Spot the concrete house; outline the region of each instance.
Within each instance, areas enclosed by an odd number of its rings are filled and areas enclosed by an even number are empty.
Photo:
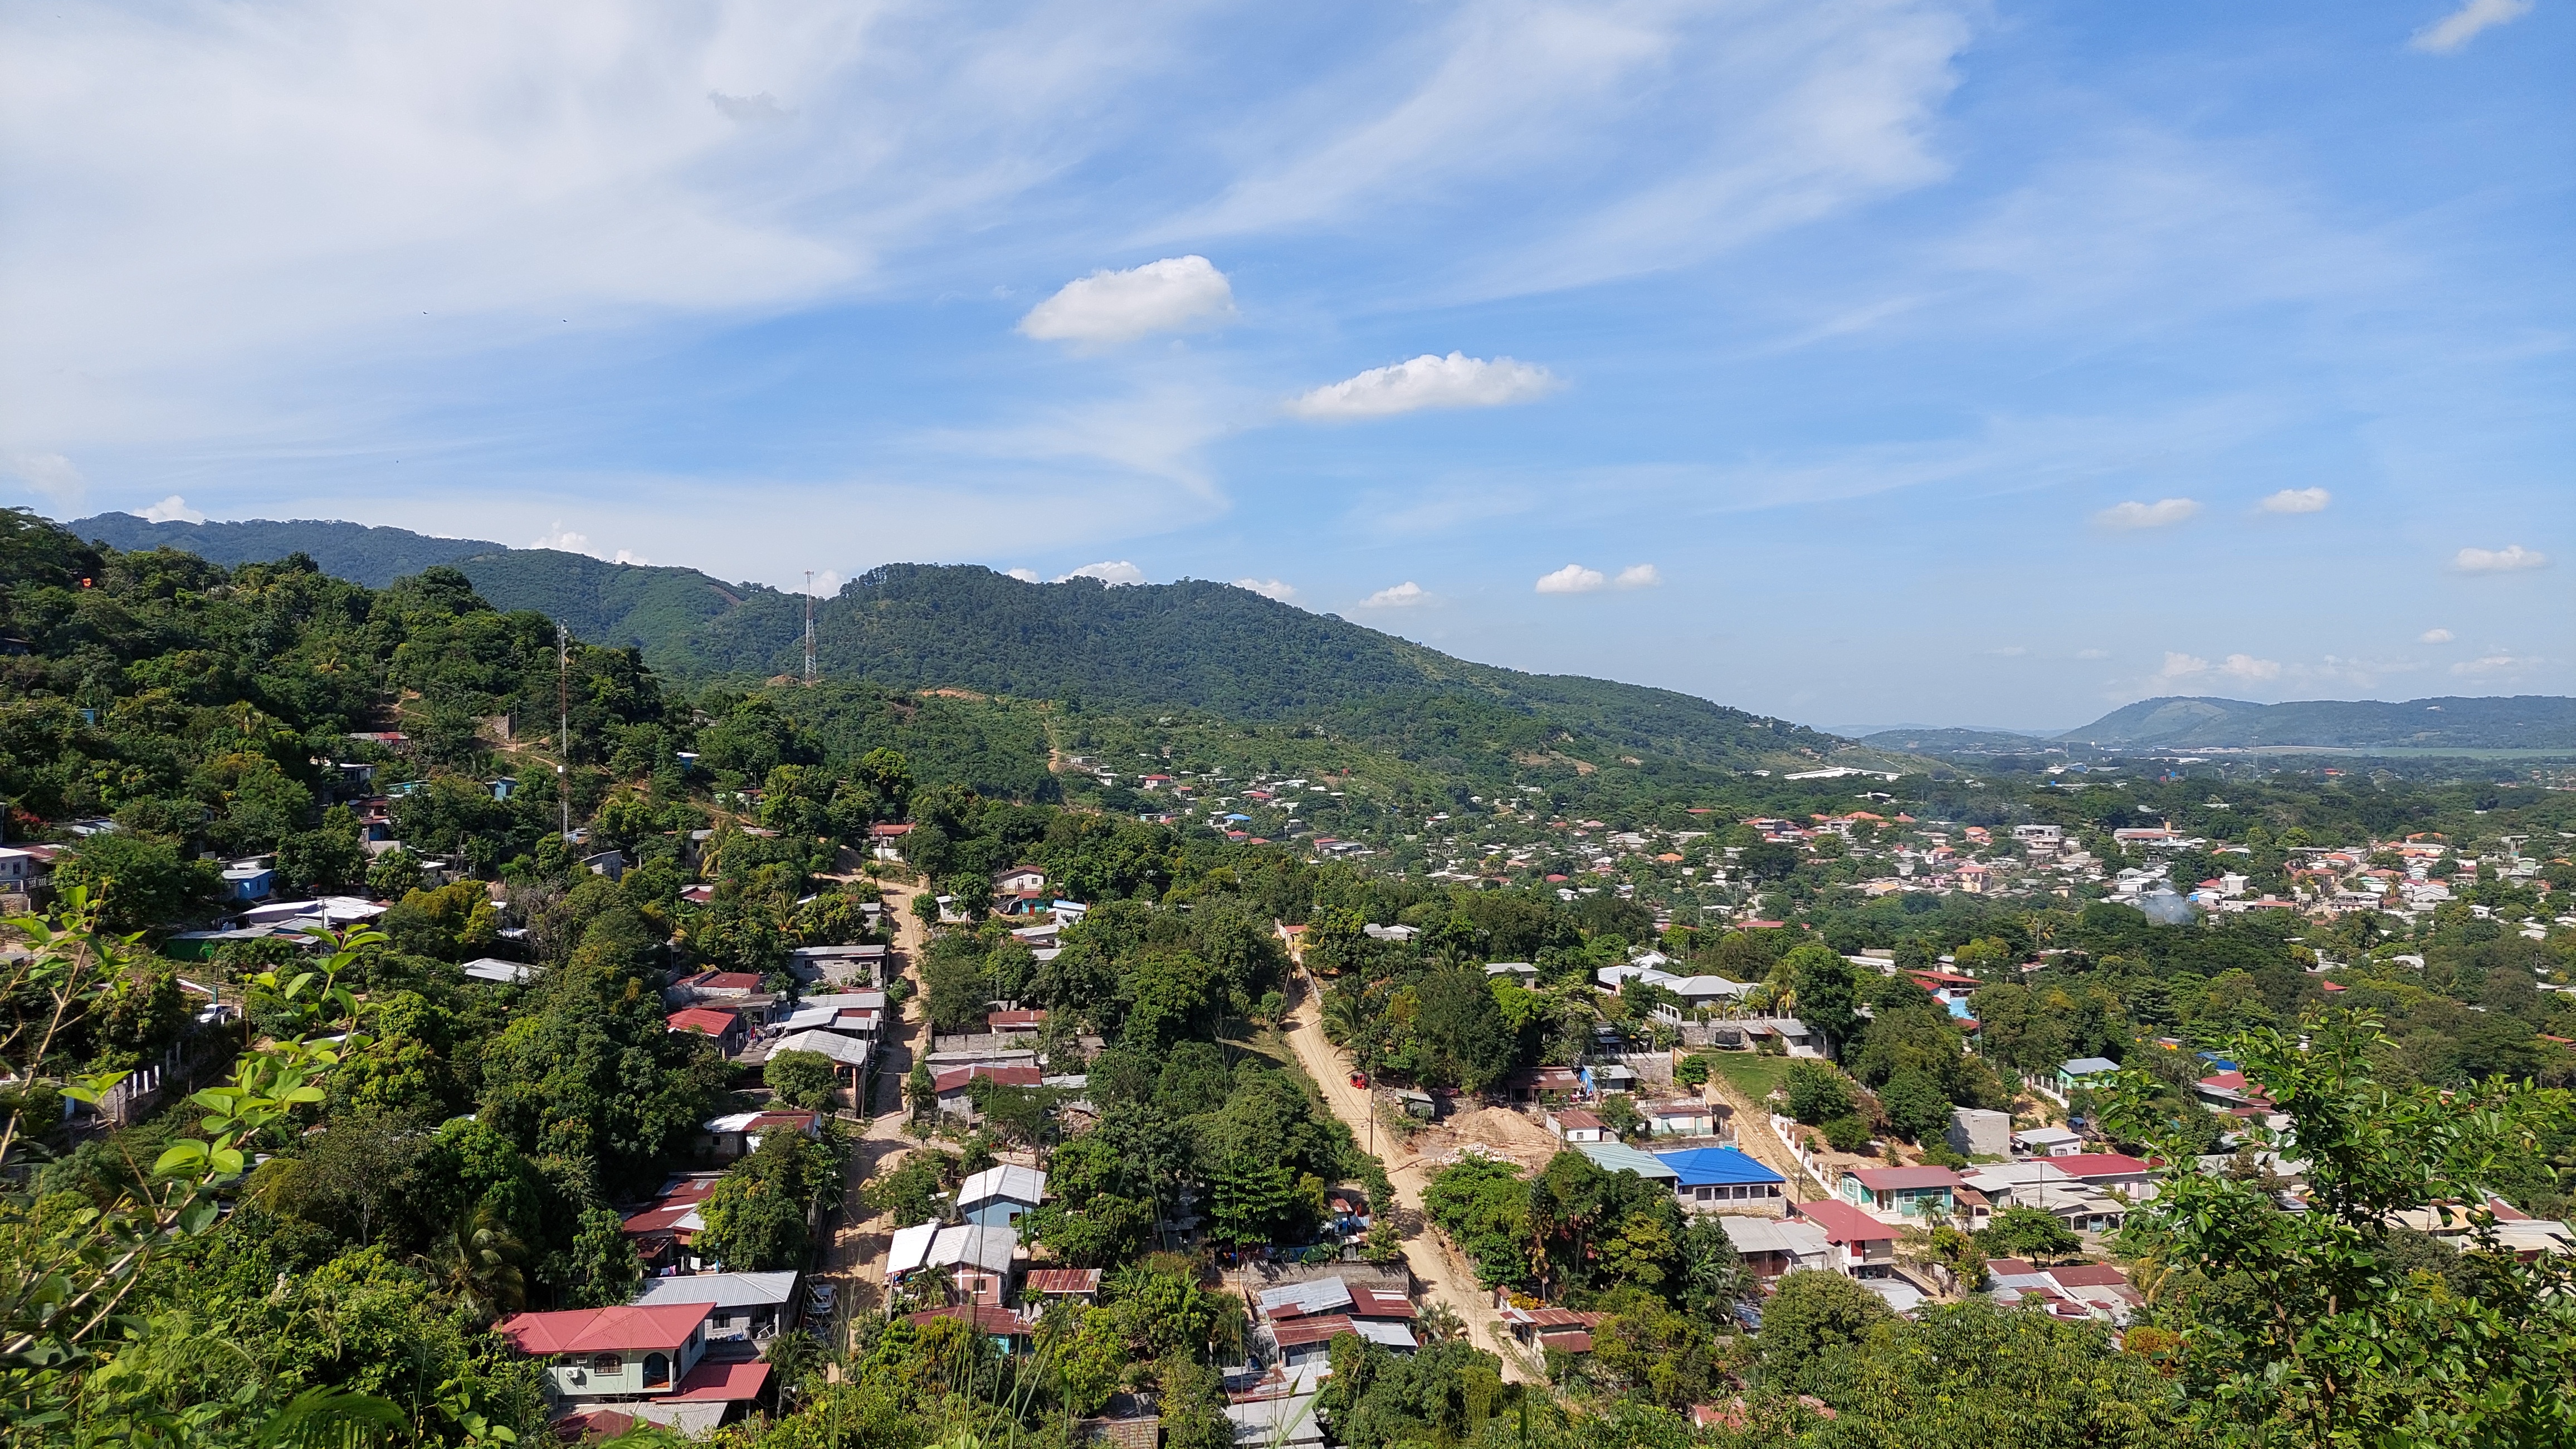
[[[1561,1141],[1571,1144],[1600,1143],[1614,1139],[1601,1118],[1586,1109],[1564,1108],[1548,1114],[1546,1123],[1551,1133]]]
[[[1884,1278],[1894,1273],[1896,1229],[1855,1207],[1831,1200],[1798,1203],[1791,1208],[1799,1219],[1814,1225],[1823,1235],[1829,1250],[1826,1267],[1854,1278]]]
[[[552,1360],[546,1374],[550,1386],[559,1397],[578,1399],[617,1399],[672,1394],[705,1354],[713,1307],[706,1303],[673,1303],[660,1305],[517,1314],[501,1322],[495,1331],[526,1356]]]
[[[1748,1271],[1762,1279],[1775,1279],[1793,1271],[1828,1268],[1835,1250],[1827,1241],[1824,1230],[1809,1221],[1800,1219],[1779,1220],[1728,1214],[1718,1219]]]
[[[1953,1215],[1958,1207],[1957,1190],[1966,1184],[1954,1170],[1942,1167],[1846,1168],[1838,1188],[1844,1202],[1880,1218],[1918,1218]]]
[[[1734,1147],[1711,1147],[1654,1153],[1655,1158],[1675,1173],[1673,1188],[1677,1199],[1687,1211],[1727,1211],[1778,1212],[1785,1202],[1786,1184],[1782,1175]]]

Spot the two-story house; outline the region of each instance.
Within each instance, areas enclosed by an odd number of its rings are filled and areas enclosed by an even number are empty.
[[[1882,1219],[1944,1217],[1954,1216],[1958,1208],[1957,1191],[1965,1185],[1959,1175],[1948,1167],[1845,1168],[1838,1188],[1844,1202]]]
[[[1830,1200],[1795,1203],[1791,1209],[1798,1219],[1812,1225],[1822,1233],[1828,1248],[1826,1267],[1854,1278],[1890,1277],[1894,1270],[1897,1229],[1849,1204]]]

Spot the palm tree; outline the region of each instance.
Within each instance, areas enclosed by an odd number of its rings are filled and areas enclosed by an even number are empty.
[[[435,1242],[424,1260],[434,1279],[474,1317],[486,1321],[525,1306],[527,1285],[518,1261],[526,1255],[524,1245],[511,1234],[487,1201],[456,1221],[448,1233]]]
[[[1462,1317],[1454,1307],[1445,1301],[1433,1299],[1423,1307],[1417,1320],[1418,1326],[1425,1340],[1436,1344],[1465,1338],[1466,1326]]]

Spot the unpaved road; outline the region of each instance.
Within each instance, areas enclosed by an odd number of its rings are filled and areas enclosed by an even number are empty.
[[[1421,1194],[1428,1178],[1411,1147],[1384,1133],[1376,1134],[1378,1155],[1387,1165],[1408,1232],[1401,1243],[1412,1271],[1427,1293],[1449,1304],[1467,1326],[1471,1343],[1501,1354],[1505,1379],[1516,1382],[1545,1382],[1542,1376],[1531,1371],[1504,1333],[1490,1294],[1480,1289],[1471,1267],[1458,1258],[1423,1217]],[[1350,1086],[1348,1067],[1321,1032],[1317,992],[1301,970],[1289,982],[1292,998],[1286,1034],[1301,1064],[1321,1088],[1327,1103],[1364,1146],[1372,1141],[1372,1111],[1367,1091]]]
[[[863,1183],[899,1165],[916,1143],[902,1132],[911,1117],[903,1101],[903,1084],[924,1027],[917,969],[924,928],[908,909],[916,888],[888,883],[884,888],[885,906],[898,924],[891,954],[896,972],[911,979],[915,989],[880,1039],[880,1057],[874,1076],[873,1113],[851,1155],[845,1180],[844,1205],[818,1275],[835,1280],[854,1314],[875,1309],[882,1300],[881,1265],[891,1242],[892,1222],[881,1215],[870,1215],[858,1196]]]

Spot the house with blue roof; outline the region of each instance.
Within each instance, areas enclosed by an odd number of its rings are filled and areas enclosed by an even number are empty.
[[[1783,1176],[1735,1147],[1705,1147],[1657,1153],[1653,1156],[1674,1174],[1674,1192],[1686,1211],[1749,1211],[1778,1213],[1786,1203],[1786,1185]]]

